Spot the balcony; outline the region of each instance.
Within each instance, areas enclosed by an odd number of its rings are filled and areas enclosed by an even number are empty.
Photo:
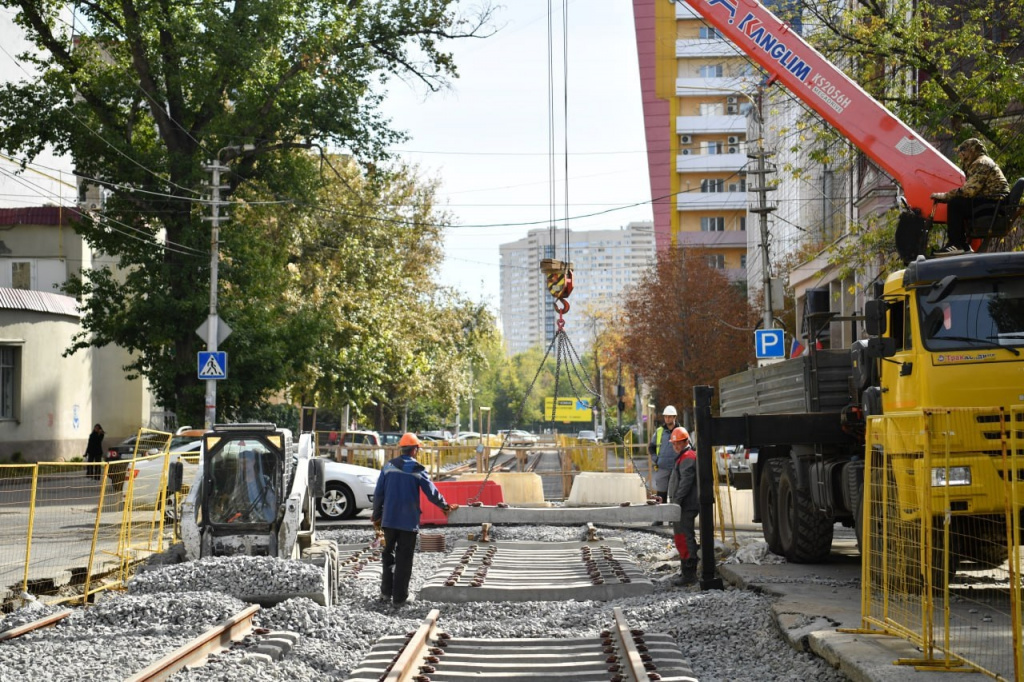
[[[732,58],[739,59],[743,58],[735,46],[723,39],[677,39],[676,44],[676,58]]]
[[[676,79],[676,95],[680,97],[706,95],[730,95],[739,92],[753,92],[757,84],[757,76],[732,76],[730,77],[693,77]]]
[[[729,231],[701,232],[695,231],[680,231],[677,235],[677,241],[680,246],[697,246],[715,249],[747,249],[747,237],[745,231],[733,230]]]
[[[699,151],[695,147],[692,154],[686,155],[679,154],[676,160],[676,173],[739,172],[748,162],[747,156],[743,153],[709,154],[700,154],[695,152]]]
[[[730,135],[745,136],[747,132],[747,121],[745,115],[713,115],[709,116],[676,116],[676,133],[696,135],[718,133]]]
[[[690,191],[683,190],[676,197],[677,211],[705,211],[714,210],[737,211],[747,211],[747,192],[700,192],[699,187]],[[737,234],[745,234],[744,231]]]

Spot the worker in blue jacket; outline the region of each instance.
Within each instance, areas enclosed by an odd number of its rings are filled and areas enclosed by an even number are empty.
[[[384,547],[382,555],[382,567],[381,596],[385,599],[391,599],[394,605],[399,606],[407,601],[412,568],[420,517],[420,490],[424,493],[429,501],[440,508],[447,516],[457,505],[450,505],[431,480],[424,466],[414,459],[422,443],[414,433],[404,433],[399,442],[400,456],[388,461],[382,469],[375,488],[373,510],[371,520],[376,530],[384,532]]]

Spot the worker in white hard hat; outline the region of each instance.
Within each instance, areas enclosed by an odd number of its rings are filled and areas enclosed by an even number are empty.
[[[667,501],[669,480],[676,459],[676,455],[670,441],[670,436],[677,424],[677,412],[675,406],[667,405],[662,412],[664,424],[656,429],[652,439],[648,445],[648,452],[654,463],[653,484],[657,495],[661,497],[661,501]],[[662,525],[661,521],[656,521],[653,525]]]

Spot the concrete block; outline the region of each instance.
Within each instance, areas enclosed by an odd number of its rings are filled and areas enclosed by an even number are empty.
[[[641,505],[646,503],[647,493],[642,479],[634,473],[582,472],[575,477],[569,497],[565,502],[565,506],[574,506],[615,505],[624,502]]]
[[[501,487],[504,502],[514,506],[550,506],[550,502],[545,502],[542,478],[538,474],[522,472],[492,472],[489,477],[482,473],[466,474],[459,476],[458,481],[478,481],[486,479],[493,481]]]

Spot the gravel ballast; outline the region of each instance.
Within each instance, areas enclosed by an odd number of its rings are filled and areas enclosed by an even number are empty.
[[[445,553],[416,553],[411,589],[414,599],[400,608],[379,600],[377,579],[361,579],[342,583],[339,605],[328,609],[308,599],[291,599],[257,613],[256,625],[274,631],[290,631],[300,635],[297,644],[276,664],[253,654],[255,646],[240,646],[212,658],[204,668],[180,672],[172,679],[222,682],[344,680],[380,637],[413,631],[432,608],[441,609],[439,626],[454,637],[593,637],[611,624],[613,607],[621,607],[631,627],[671,635],[701,682],[843,681],[847,678],[813,655],[793,650],[779,633],[768,596],[731,588],[719,591],[672,587],[669,579],[678,569],[678,562],[665,563],[674,552],[668,537],[640,530],[602,529],[602,536],[621,538],[637,563],[656,584],[653,594],[607,601],[436,603],[415,600],[418,590],[445,560]],[[262,581],[273,580],[275,585],[301,584],[304,575],[294,562],[253,563],[253,557],[238,557],[151,569],[137,577],[128,594],[113,597],[73,615],[66,623],[0,646],[0,680],[34,680],[120,679],[244,606],[242,602],[221,592],[239,594]],[[584,530],[564,527],[495,527],[494,539],[564,542],[584,539]],[[345,544],[370,542],[371,529],[328,530],[320,535]],[[449,547],[475,529],[445,527],[444,532]],[[0,630],[7,628],[12,614],[0,622]]]

